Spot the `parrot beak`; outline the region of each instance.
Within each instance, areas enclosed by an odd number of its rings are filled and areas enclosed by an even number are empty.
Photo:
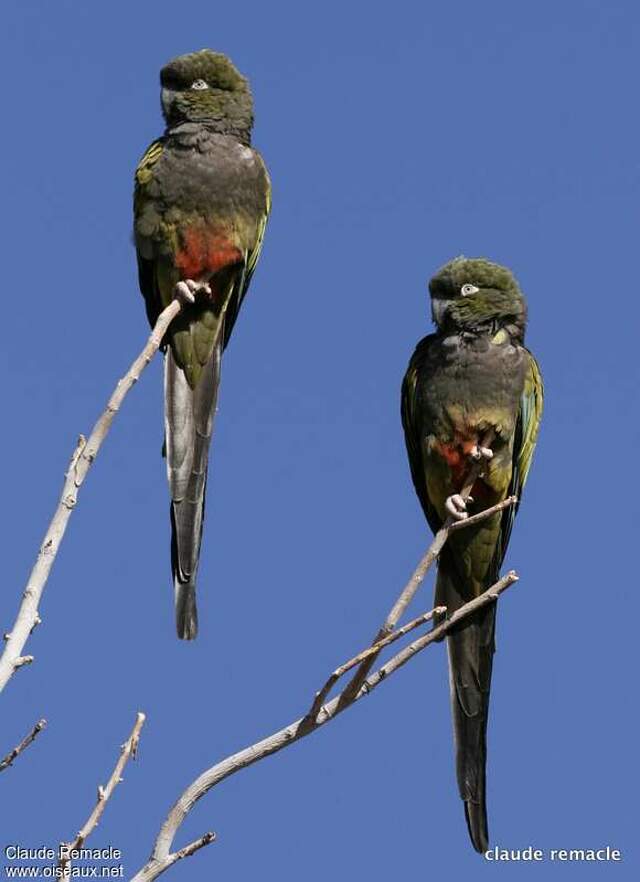
[[[164,86],[161,90],[161,102],[163,114],[166,120],[170,115],[171,105],[173,104],[174,96],[174,92]]]
[[[435,324],[440,327],[443,324],[448,307],[448,302],[440,297],[432,297],[431,303],[432,311],[432,318]]]

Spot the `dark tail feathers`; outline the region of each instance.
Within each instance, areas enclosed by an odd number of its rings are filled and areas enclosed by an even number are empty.
[[[482,853],[488,849],[489,841],[486,800],[486,742],[495,630],[495,604],[481,610],[452,632],[447,639],[449,659],[450,689],[456,756],[456,767],[459,792],[465,804],[465,815],[470,837],[475,850]],[[461,599],[448,575],[440,570],[435,603],[447,605],[449,615],[461,605]]]
[[[489,846],[488,824],[486,806],[486,796],[483,796],[482,803],[477,803],[469,801],[465,801],[465,815],[470,838],[475,850],[480,853],[486,852]]]

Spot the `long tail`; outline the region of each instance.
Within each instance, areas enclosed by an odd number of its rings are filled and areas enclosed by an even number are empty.
[[[214,348],[211,359],[204,369],[195,390],[190,388],[182,370],[177,366],[170,348],[165,352],[165,443],[168,479],[171,493],[172,559],[177,634],[182,639],[191,640],[197,636],[196,578],[199,560],[204,514],[208,460],[220,375],[222,343]]]
[[[475,850],[482,853],[488,849],[489,841],[486,800],[486,742],[495,630],[495,605],[490,605],[464,621],[447,639],[449,662],[450,689],[456,756],[456,766],[459,791],[465,806],[465,813],[469,834]],[[447,605],[449,615],[470,598],[462,597],[456,583],[460,578],[448,572],[441,561],[436,588],[436,603]]]

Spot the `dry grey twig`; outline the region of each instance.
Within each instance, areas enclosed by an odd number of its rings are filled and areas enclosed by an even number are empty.
[[[117,762],[106,786],[98,786],[96,804],[84,825],[71,842],[61,844],[59,866],[65,876],[69,875],[70,864],[74,851],[81,848],[98,823],[114,790],[121,781],[124,769],[130,758],[136,757],[141,730],[145,720],[145,713],[138,712],[131,734],[121,748],[121,752]]]
[[[38,721],[33,727],[31,731],[23,738],[21,742],[0,761],[0,772],[11,766],[16,758],[34,741],[37,736],[47,725],[47,721],[43,718]]]
[[[214,840],[215,834],[209,833],[182,849],[172,852],[171,848],[178,830],[196,802],[221,781],[243,769],[277,752],[310,734],[374,689],[383,681],[432,643],[443,639],[451,628],[466,617],[487,604],[495,602],[498,596],[519,578],[512,570],[478,597],[463,606],[448,619],[401,650],[374,673],[364,679],[355,693],[352,687],[353,679],[343,692],[327,703],[323,703],[331,688],[343,674],[356,665],[363,666],[376,657],[384,647],[432,618],[436,610],[424,614],[406,625],[395,634],[384,634],[381,639],[336,669],[316,695],[309,713],[268,737],[223,760],[203,773],[185,789],[171,809],[158,834],[149,861],[133,878],[131,882],[152,882],[178,860],[193,853]],[[400,609],[393,627],[415,592],[435,557],[434,547],[441,549],[454,524],[448,524],[443,540],[438,534],[407,585],[402,592],[392,611]],[[514,497],[463,521],[456,522],[455,529],[461,529],[487,518],[515,502]]]
[[[170,324],[182,308],[182,301],[176,298],[161,313],[145,346],[126,374],[118,383],[104,411],[96,423],[88,439],[80,435],[66,474],[61,496],[40,548],[26,587],[15,623],[10,633],[5,635],[5,647],[0,658],[0,691],[2,691],[17,669],[33,661],[33,656],[23,656],[22,651],[33,629],[40,621],[38,610],[41,597],[67,527],[68,522],[77,502],[79,490],[110,428],[111,424],[125,397],[156,353]]]

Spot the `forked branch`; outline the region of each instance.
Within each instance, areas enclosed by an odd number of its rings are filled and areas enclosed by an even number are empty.
[[[387,636],[391,634],[415,595],[418,588],[431,566],[438,557],[450,534],[455,529],[462,529],[483,520],[517,501],[516,497],[509,497],[508,499],[474,516],[461,521],[449,516],[434,538],[430,546],[392,608],[384,623],[372,642],[372,647],[382,642]],[[348,701],[359,691],[374,663],[378,653],[373,653],[362,662],[352,680],[344,691],[342,701]],[[471,463],[463,488],[459,493],[465,502],[469,499],[473,488],[486,465],[481,458]],[[488,429],[481,442],[482,447],[489,448],[494,441],[495,433],[493,429]]]
[[[203,773],[187,787],[170,811],[159,832],[149,862],[133,877],[132,882],[152,882],[178,860],[214,840],[215,834],[209,833],[185,848],[172,852],[173,841],[181,825],[197,801],[220,782],[241,770],[281,750],[315,731],[374,689],[383,681],[432,643],[440,640],[463,619],[489,603],[493,603],[504,590],[519,579],[512,570],[478,597],[466,604],[438,626],[406,646],[363,682],[357,693],[347,698],[344,692],[306,715],[266,738],[223,760]],[[376,654],[384,647],[376,645],[359,654],[335,670],[319,694],[327,694],[334,682],[344,673],[364,658],[369,658],[372,649]],[[432,618],[434,610],[410,622],[401,632],[406,633]],[[395,641],[387,639],[385,645]],[[318,703],[317,695],[313,707]]]
[[[369,673],[379,653],[398,639],[446,611],[441,607],[423,614],[396,631],[396,626],[430,567],[437,558],[451,532],[471,526],[518,501],[510,498],[464,521],[447,520],[398,598],[372,645],[338,667],[316,694],[309,712],[281,730],[222,761],[200,775],[182,794],[171,810],[159,832],[149,862],[134,876],[134,882],[151,882],[177,861],[189,856],[214,841],[216,834],[209,832],[182,848],[171,851],[176,834],[193,805],[222,780],[310,734],[367,694],[426,647],[441,639],[463,619],[487,604],[494,603],[500,594],[519,578],[512,570],[478,597],[463,606],[449,618],[399,651],[373,674]],[[82,484],[126,395],[159,348],[170,324],[182,309],[183,300],[176,298],[160,315],[145,347],[116,388],[88,439],[80,436],[66,475],[61,497],[42,544],[25,590],[14,627],[5,637],[6,645],[0,660],[0,692],[18,668],[33,662],[33,656],[21,654],[29,636],[40,620],[38,606]],[[62,846],[60,865],[64,875],[69,875],[72,852],[81,846],[97,825],[130,757],[135,754],[145,715],[140,713],[106,786],[98,788],[97,802],[88,819],[73,841]],[[0,763],[0,771],[12,762],[33,740],[43,726],[43,721]],[[341,677],[357,666],[356,675],[341,693],[327,703],[330,691]],[[483,464],[473,463],[461,495],[466,499],[481,471]],[[488,433],[481,444],[487,448],[493,441],[493,433]]]

